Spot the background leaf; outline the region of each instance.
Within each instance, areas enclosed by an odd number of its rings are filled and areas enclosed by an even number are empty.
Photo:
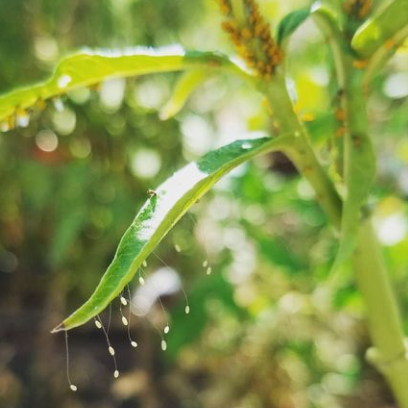
[[[307,19],[310,14],[310,8],[303,8],[305,9],[300,9],[292,12],[285,16],[280,22],[277,28],[277,40],[278,44],[282,44],[284,40],[288,38],[292,34],[293,34],[298,27]]]
[[[142,47],[129,50],[122,53],[104,50],[94,51],[86,51],[67,57],[60,62],[51,78],[47,81],[13,91],[0,97],[0,121],[6,119],[3,130],[14,127],[15,121],[19,121],[25,114],[24,110],[35,105],[39,101],[41,101],[64,94],[69,91],[81,87],[93,85],[109,78],[118,77],[125,77],[162,72],[176,71],[202,65],[206,65],[211,61],[213,67],[232,66],[238,72],[243,72],[220,54],[194,51],[186,52],[180,48],[172,49],[165,48],[154,50]]]
[[[162,109],[160,113],[160,117],[162,120],[166,120],[176,115],[184,106],[188,99],[191,95],[209,76],[209,71],[204,69],[196,69],[185,72],[180,78],[172,92],[172,94],[170,98],[166,104]]]

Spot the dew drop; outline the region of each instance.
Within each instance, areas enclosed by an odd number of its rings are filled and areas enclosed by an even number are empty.
[[[114,356],[115,355],[115,351],[113,347],[111,346],[109,346],[108,350],[110,354],[110,355]]]
[[[145,283],[145,281],[143,277],[139,277],[139,283],[143,286]]]
[[[16,123],[18,127],[24,128],[28,127],[30,119],[30,114],[29,116],[28,112],[23,109],[18,109],[16,112]]]
[[[167,349],[167,342],[164,340],[162,340],[161,343],[161,349],[164,351],[168,350]]]
[[[212,270],[211,266],[210,268],[209,266],[206,271],[206,274],[209,275],[211,274]]]
[[[247,150],[251,148],[252,146],[252,144],[248,142],[244,142],[241,146],[242,149]]]
[[[102,327],[102,325],[100,321],[96,320],[95,321],[95,326],[99,329],[103,328]]]
[[[169,324],[168,326],[167,324],[164,328],[164,330],[163,330],[165,334],[168,334],[170,330]]]
[[[177,243],[175,246],[175,250],[179,253],[181,252],[181,248]]]
[[[126,299],[122,296],[121,295],[120,300],[121,304],[124,306],[126,306],[128,303]]]
[[[65,74],[58,78],[58,87],[61,88],[65,88],[72,80],[72,79],[69,75],[65,75]]]
[[[185,314],[189,314],[190,312],[190,307],[187,305],[185,308]]]
[[[131,345],[134,349],[135,348],[138,346],[137,342],[133,341],[131,341]]]
[[[113,376],[114,374],[114,378],[118,378],[119,376],[119,371],[117,370],[115,370]]]
[[[124,316],[122,316],[122,322],[124,326],[128,326],[128,321],[126,317]]]
[[[70,388],[73,392],[76,392],[77,390],[77,386],[73,384],[72,385],[71,383]]]
[[[53,101],[54,109],[55,107],[56,111],[61,112],[64,110],[64,105],[61,99],[59,98],[54,98]]]
[[[202,265],[203,265],[203,266],[205,269],[208,265],[208,260],[205,260]]]
[[[143,267],[147,268],[145,267],[147,267],[147,263],[145,259],[142,263]]]

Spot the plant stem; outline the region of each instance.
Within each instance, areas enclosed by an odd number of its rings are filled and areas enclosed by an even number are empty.
[[[365,303],[368,321],[368,326],[371,338],[375,348],[368,353],[369,359],[385,377],[393,391],[396,398],[402,408],[408,408],[408,363],[401,317],[393,291],[389,275],[383,260],[380,246],[373,230],[369,218],[361,222],[358,236],[357,247],[354,253],[353,264],[358,287]],[[365,98],[363,93],[362,78],[362,73],[354,70],[349,62],[345,67],[349,79],[345,85],[344,100],[349,135],[360,134],[369,134],[369,124],[367,116]],[[356,161],[360,158],[350,152],[353,148],[351,139],[346,140],[346,158]],[[355,177],[356,168],[345,177]],[[367,186],[360,186],[360,194]],[[353,169],[352,163],[348,168]]]
[[[388,274],[383,261],[380,247],[375,234],[371,227],[370,220],[366,219],[362,223],[359,231],[357,245],[353,258],[353,266],[355,271],[357,283],[367,309],[368,321],[370,334],[375,348],[370,350],[368,354],[369,359],[385,377],[393,391],[396,398],[402,408],[408,408],[408,363],[400,314],[397,305]],[[290,157],[298,169],[314,188],[318,200],[321,206],[334,226],[339,230],[341,223],[342,203],[331,181],[317,159],[310,143],[306,132],[293,110],[293,106],[285,86],[282,77],[273,79],[269,86],[260,88],[267,97],[273,109],[273,116],[277,121],[279,132],[286,133],[293,132],[294,136],[292,145],[284,150]],[[365,110],[364,96],[360,94],[356,97],[350,89],[345,89],[345,103],[348,115],[350,131],[368,132],[368,122]],[[356,82],[352,82],[355,93]]]
[[[279,134],[294,134],[292,143],[287,145],[283,150],[290,158],[299,171],[309,182],[312,186],[316,194],[316,199],[323,209],[332,224],[338,229],[340,228],[342,203],[340,198],[333,184],[320,164],[310,143],[305,128],[299,120],[294,111],[293,105],[288,93],[283,76],[276,76],[266,87],[264,83],[260,88],[267,98],[273,110],[273,118],[276,119]]]
[[[388,273],[384,264],[380,246],[373,230],[369,218],[362,223],[360,228],[357,247],[353,259],[353,264],[359,289],[364,299],[368,314],[368,324],[370,333],[375,349],[371,349],[367,355],[369,359],[386,378],[401,408],[408,408],[408,363],[404,341],[404,335],[399,311],[391,285]]]
[[[367,218],[361,222],[358,234],[357,246],[353,256],[353,267],[355,272],[357,284],[365,304],[367,314],[369,331],[374,347],[367,354],[368,358],[384,376],[389,384],[401,408],[408,408],[408,364],[401,317],[388,273],[383,260],[380,246],[371,225],[371,220]],[[367,115],[366,100],[364,93],[364,73],[354,68],[351,53],[336,25],[324,13],[316,14],[318,25],[329,39],[331,44],[335,62],[339,86],[343,93],[343,105],[346,115],[347,136],[346,141],[346,177],[353,178],[359,170],[360,161],[358,156],[353,150],[352,135],[365,135],[366,149],[369,148],[369,123]],[[362,185],[359,194],[366,189],[367,185]]]

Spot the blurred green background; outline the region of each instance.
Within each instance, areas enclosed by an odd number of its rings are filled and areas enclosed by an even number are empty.
[[[282,154],[264,156],[240,168],[220,183],[174,229],[148,260],[143,288],[136,279],[130,289],[135,304],[130,333],[139,346],[133,350],[121,320],[118,300],[112,304],[109,336],[115,349],[121,376],[113,380],[113,364],[102,333],[90,324],[69,333],[71,379],[79,388],[72,394],[67,383],[64,335],[51,335],[48,331],[89,296],[114,254],[118,241],[147,196],[146,191],[158,185],[182,165],[223,144],[253,134],[262,134],[269,124],[262,98],[239,80],[223,75],[211,77],[192,97],[184,110],[173,119],[160,122],[157,111],[166,103],[179,73],[105,82],[96,89],[84,89],[68,95],[34,116],[28,127],[0,135],[0,408],[136,407],[147,408],[281,408],[394,407],[391,396],[381,377],[363,359],[369,343],[361,301],[348,265],[334,275],[329,273],[337,242],[314,198],[312,190]],[[214,0],[0,0],[0,93],[48,76],[60,58],[82,47],[124,48],[136,45],[157,46],[181,43],[185,48],[233,52],[220,28],[221,18]],[[407,310],[408,223],[405,201],[408,196],[408,53],[404,46],[375,81],[369,104],[372,130],[379,153],[379,173],[372,200],[379,236],[394,272],[393,278],[401,306]],[[287,65],[296,89],[299,113],[308,120],[307,124],[328,165],[332,157],[325,145],[334,129],[332,66],[325,42],[310,20],[296,32],[288,50]],[[306,1],[263,0],[260,6],[274,27],[287,12],[310,3]],[[165,335],[169,349],[161,351],[161,333],[168,320],[172,329]],[[185,316],[185,290],[192,313]],[[203,263],[207,259],[213,272],[207,276]],[[108,311],[101,316],[107,326]]]

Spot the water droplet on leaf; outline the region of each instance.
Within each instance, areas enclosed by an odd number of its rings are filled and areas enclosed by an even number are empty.
[[[24,128],[28,127],[30,119],[30,114],[29,116],[28,112],[23,109],[18,109],[16,112],[16,123],[18,127]]]
[[[64,104],[61,98],[54,98],[53,101],[54,108],[59,112],[62,112],[64,109]]]
[[[61,88],[65,88],[72,80],[72,79],[69,75],[65,75],[65,74],[58,78],[58,87]]]

